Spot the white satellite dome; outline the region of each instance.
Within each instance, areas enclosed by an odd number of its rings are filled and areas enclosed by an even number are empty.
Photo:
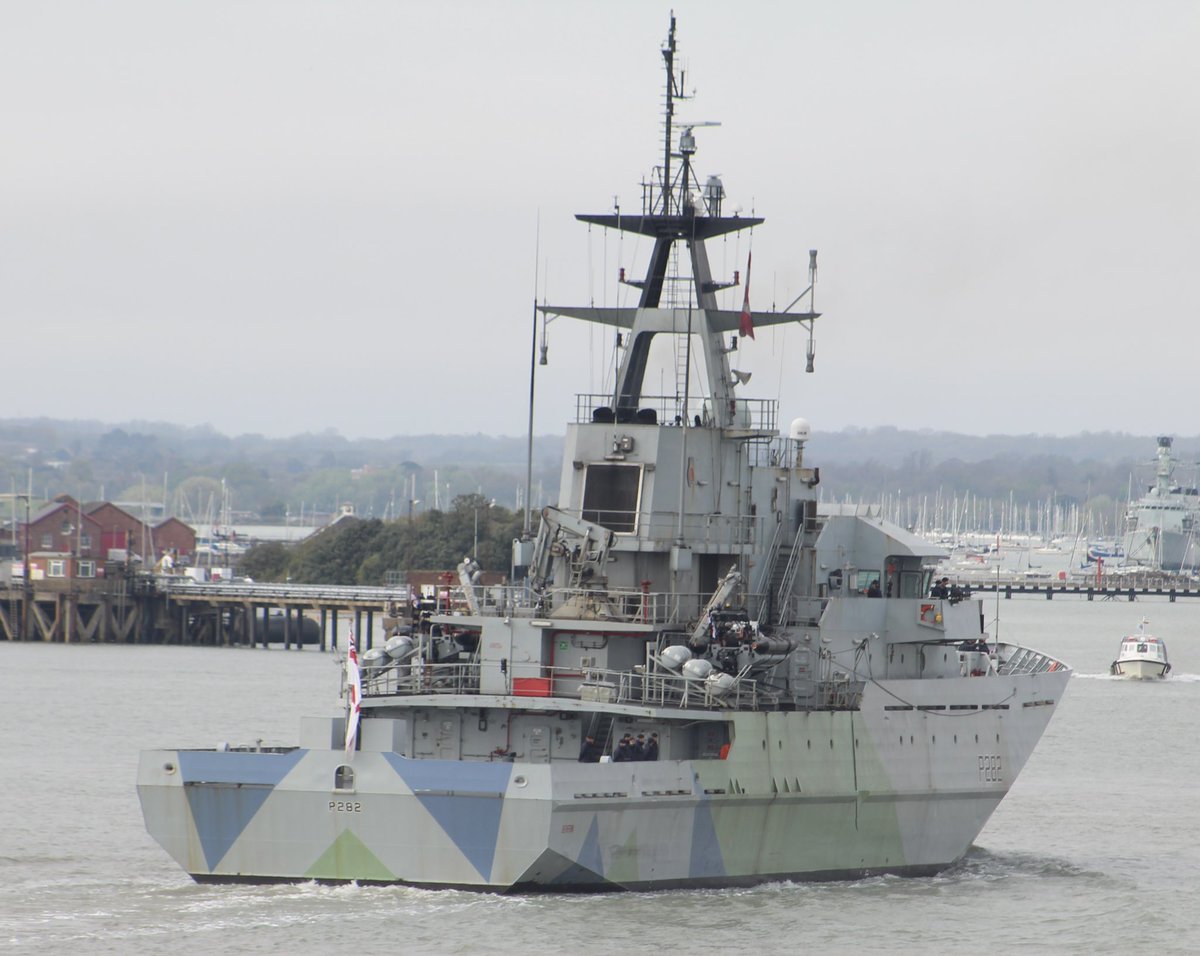
[[[807,419],[798,416],[791,423],[789,429],[789,438],[794,441],[805,442],[811,437],[811,426]]]

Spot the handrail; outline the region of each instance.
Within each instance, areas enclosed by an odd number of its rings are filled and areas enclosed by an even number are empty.
[[[574,669],[548,666],[537,668],[539,684],[533,688],[523,688],[509,677],[506,693],[516,697],[569,699],[609,705],[652,706],[667,708],[742,711],[757,711],[779,707],[780,700],[752,679],[741,676],[727,692],[716,692],[707,682],[662,670],[643,671],[618,671],[599,668]],[[380,669],[364,668],[362,683],[364,699],[413,696],[481,694],[481,666],[478,662],[445,664],[415,662],[389,663]],[[858,710],[866,682],[842,677],[813,681],[810,697],[792,702],[806,710]]]
[[[802,553],[803,538],[806,531],[805,523],[801,521],[799,525],[782,579],[775,597],[777,612],[776,623],[781,626],[785,626],[790,623],[790,598]]]
[[[171,595],[235,597],[243,597],[249,601],[272,598],[296,600],[347,600],[408,602],[411,598],[411,588],[407,585],[388,587],[258,583],[249,581],[226,583],[197,582],[184,576],[155,575],[153,579],[156,587]]]
[[[700,419],[700,427],[722,427],[761,432],[777,432],[779,401],[774,399],[733,398],[728,409],[714,409],[712,398],[694,397],[686,409],[680,395],[640,395],[637,401],[637,408],[613,408],[613,393],[576,393],[576,420],[577,424],[596,423],[622,425],[654,425],[666,427],[694,427],[696,418]]]
[[[1001,644],[999,648],[997,673],[1003,675],[1032,674],[1067,669],[1067,665],[1054,657],[1032,649],[1015,645]]]
[[[689,707],[712,709],[758,710],[763,700],[757,681],[741,678],[725,693],[716,693],[703,682],[667,672],[642,673],[595,668],[579,669],[547,666],[538,668],[539,677],[548,681],[544,693],[516,693],[521,688],[509,678],[509,692],[519,696],[539,696],[598,701],[603,703]],[[437,694],[480,694],[481,665],[477,662],[444,664],[417,662],[389,662],[380,668],[363,667],[362,685],[364,698]]]

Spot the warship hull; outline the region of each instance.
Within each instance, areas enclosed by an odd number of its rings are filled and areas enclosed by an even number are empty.
[[[1121,543],[1126,557],[1124,562],[1126,566],[1142,565],[1150,569],[1171,572],[1193,572],[1200,568],[1200,541],[1194,531],[1183,532],[1152,527],[1128,533]]]
[[[138,790],[150,834],[197,881],[297,881],[395,883],[501,891],[638,889],[744,885],[780,879],[820,880],[888,873],[914,875],[934,873],[962,858],[1022,768],[1054,709],[1041,703],[1059,697],[1069,676],[1065,669],[1003,680],[1005,703],[979,700],[983,688],[993,697],[998,683],[967,678],[928,682],[885,681],[865,692],[860,711],[731,714],[733,744],[726,759],[584,764],[413,759],[394,752],[355,753],[353,787],[333,787],[347,758],[340,749],[298,749],[274,752],[153,750],[142,754]]]
[[[758,226],[762,218],[728,213],[723,179],[697,173],[697,123],[675,126],[673,106],[684,94],[672,16],[666,44],[662,161],[643,188],[641,213],[581,214],[579,221],[650,240],[643,278],[619,277],[638,292],[636,306],[535,306],[543,327],[555,316],[587,322],[613,335],[613,378],[600,393],[579,394],[566,433],[558,498],[513,541],[510,584],[484,588],[480,566],[469,556],[457,567],[458,595],[427,614],[397,593],[397,604],[414,608],[408,622],[392,621],[381,647],[368,641],[360,662],[350,634],[343,677],[344,716],[304,719],[297,748],[150,751],[142,756],[137,787],[149,832],[195,880],[377,882],[496,891],[650,889],[936,872],[962,858],[1029,758],[1068,682],[1071,670],[1049,655],[989,638],[980,600],[932,585],[945,550],[883,519],[876,507],[820,501],[820,470],[805,457],[812,430],[806,418],[781,419],[779,400],[743,396],[751,374],[730,364],[750,357],[755,329],[795,326],[809,335],[802,355],[766,357],[790,374],[815,372],[817,251],[808,251],[808,288],[782,310],[750,308],[750,255],[743,275],[714,275],[705,243]],[[664,356],[676,387],[654,396],[648,386]]]

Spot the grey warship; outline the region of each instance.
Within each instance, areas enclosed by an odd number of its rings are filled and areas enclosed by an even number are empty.
[[[542,510],[537,533],[514,543],[513,585],[483,589],[469,560],[458,569],[466,605],[397,632],[362,656],[359,705],[336,716],[302,718],[298,746],[143,751],[136,785],[149,834],[197,881],[297,881],[391,883],[500,891],[636,890],[936,873],[963,857],[1030,757],[1065,690],[1072,671],[1058,659],[1029,648],[988,639],[980,600],[940,591],[930,570],[945,553],[866,508],[819,502],[819,471],[805,457],[809,425],[799,418],[780,428],[778,401],[747,398],[729,359],[739,331],[798,323],[811,343],[797,364],[812,371],[816,253],[809,253],[810,289],[783,311],[722,310],[716,293],[735,284],[713,278],[704,243],[761,224],[762,219],[723,214],[724,185],[695,173],[696,129],[673,120],[679,90],[674,17],[663,49],[667,104],[663,152],[638,214],[579,215],[587,223],[644,236],[653,243],[633,307],[541,307],[545,313],[609,327],[620,358],[611,392],[579,396],[567,431],[558,506]],[[655,338],[687,357],[675,394],[654,397],[644,389]]]

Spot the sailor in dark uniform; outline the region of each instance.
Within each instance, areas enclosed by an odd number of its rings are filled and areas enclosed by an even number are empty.
[[[593,735],[590,734],[586,736],[580,752],[579,762],[598,763],[603,749],[595,740]]]
[[[647,761],[658,761],[659,751],[658,733],[651,733],[649,737],[646,741],[643,753],[643,759]]]

